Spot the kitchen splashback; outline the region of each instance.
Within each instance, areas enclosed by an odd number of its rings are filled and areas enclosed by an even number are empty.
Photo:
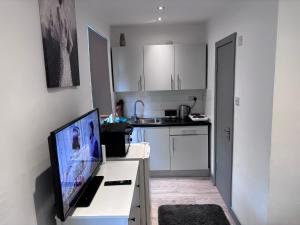
[[[134,104],[137,99],[141,99],[145,104],[144,108],[139,102],[137,105],[137,115],[140,117],[164,117],[164,109],[178,109],[179,105],[186,104],[192,106],[193,102],[192,96],[197,97],[197,102],[195,106],[191,111],[194,112],[204,113],[205,109],[205,98],[206,90],[186,90],[184,91],[167,91],[145,92],[134,92],[120,93],[116,93],[116,101],[123,99],[125,104],[124,107],[124,113],[126,117],[131,117],[134,113]]]

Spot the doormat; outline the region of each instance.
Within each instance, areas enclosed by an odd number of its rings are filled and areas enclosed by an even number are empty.
[[[230,225],[223,210],[220,206],[212,204],[205,204],[203,205],[161,205],[158,210],[158,217],[159,225]]]

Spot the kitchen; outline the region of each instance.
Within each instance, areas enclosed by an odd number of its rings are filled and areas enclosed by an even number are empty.
[[[205,39],[205,23],[186,23],[182,24],[160,24],[121,26],[111,27],[111,45],[113,84],[116,102],[121,104],[121,112],[117,111],[122,116],[128,119],[129,124],[133,126],[132,143],[146,142],[150,144],[150,155],[149,166],[152,186],[157,178],[159,182],[165,181],[170,186],[175,185],[178,179],[199,186],[207,183],[207,189],[214,193],[215,200],[198,201],[197,203],[212,203],[221,204],[232,221],[224,202],[210,179],[211,161],[210,153],[211,124],[208,117],[204,115],[205,111],[207,79],[207,45]],[[157,207],[155,203],[152,209],[152,224],[157,224]],[[125,36],[126,46],[120,46],[120,36]],[[183,194],[181,198],[183,203],[187,197]],[[194,199],[202,198],[195,194]]]
[[[128,162],[133,166],[129,171],[122,161],[117,167],[112,160],[100,165],[110,174],[105,181],[128,179],[133,181],[131,186],[122,186],[126,193],[117,191],[122,187],[101,188],[108,194],[97,197],[104,199],[99,204],[105,212],[117,210],[121,204],[127,209],[122,212],[124,224],[137,224],[138,220],[130,216],[132,206],[137,211],[141,210],[136,191],[141,183],[136,174],[149,176],[151,195],[150,219],[153,225],[158,223],[160,205],[200,205],[213,204],[221,206],[230,224],[257,225],[300,225],[299,127],[299,77],[300,2],[292,0],[245,1],[229,0],[83,0],[52,0],[51,5],[75,4],[77,40],[73,32],[73,51],[78,50],[77,86],[48,88],[39,2],[51,2],[46,0],[1,0],[0,5],[0,23],[2,28],[0,45],[1,103],[1,169],[0,206],[1,224],[16,225],[56,225],[56,211],[49,152],[48,133],[97,107],[102,115],[110,121],[123,108],[124,118],[134,126],[132,152],[138,148],[144,148],[146,154],[128,154],[126,157],[139,158],[140,162]],[[222,69],[219,64],[222,51],[230,63],[236,63],[227,70],[235,76],[225,86],[227,91],[219,92],[218,84],[229,80],[219,80]],[[189,111],[207,116],[209,121],[193,122],[188,118],[181,120],[180,115],[188,115]],[[201,71],[195,82],[190,82],[182,71]],[[224,107],[233,108],[234,114],[217,112],[219,102]],[[218,122],[218,115],[231,117],[228,124]],[[131,67],[123,67],[115,60],[121,57]],[[95,76],[100,68],[106,77]],[[121,71],[129,71],[122,81]],[[140,214],[142,222],[146,219],[145,214]],[[139,170],[138,165],[141,161],[141,167],[150,169]],[[162,68],[167,75],[159,76]],[[174,212],[172,218],[183,214]],[[93,127],[86,127],[88,135]],[[116,207],[105,207],[113,202]],[[217,101],[229,97],[230,101]],[[150,161],[148,152],[154,160]],[[217,142],[218,135],[223,137]],[[119,80],[124,86],[118,86]],[[174,118],[174,109],[178,118]],[[226,168],[224,162],[230,162]],[[129,177],[122,176],[129,173]]]

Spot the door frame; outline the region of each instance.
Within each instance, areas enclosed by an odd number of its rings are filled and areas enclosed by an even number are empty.
[[[235,97],[235,82],[236,62],[236,42],[237,34],[236,32],[232,34],[215,43],[215,83],[214,110],[214,177],[213,182],[214,180],[214,184],[216,187],[216,182],[217,176],[216,172],[217,158],[217,144],[216,146],[217,140],[217,107],[218,103],[217,94],[218,87],[217,83],[218,79],[218,75],[217,68],[218,66],[217,49],[222,46],[227,44],[228,43],[233,42],[234,44],[234,61],[233,88],[234,96],[232,97]],[[231,133],[232,141],[231,145],[232,155],[231,172],[231,182],[232,180],[233,157],[233,153],[234,133],[234,119],[233,119],[232,124],[232,131]],[[235,113],[234,108],[234,103],[232,111],[233,113],[233,118]],[[231,183],[231,197],[232,199],[232,182]],[[232,202],[231,198],[230,205],[229,208],[231,208]]]

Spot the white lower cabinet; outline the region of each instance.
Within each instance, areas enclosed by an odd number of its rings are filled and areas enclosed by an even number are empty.
[[[170,136],[170,143],[171,165],[171,170],[199,170],[208,169],[208,139],[207,135],[184,135],[182,136]]]
[[[139,193],[139,200],[137,195],[133,198],[129,223],[130,224],[135,224],[135,221],[140,221],[140,225],[151,225],[151,207],[149,191],[149,167],[150,145],[147,143],[139,143],[135,144],[131,144],[128,151],[127,155],[124,157],[111,157],[106,159],[109,161],[132,161],[139,160],[139,174],[136,185],[135,189],[135,193]]]
[[[140,189],[140,184],[137,182],[135,186],[134,196],[133,197],[130,214],[129,216],[128,223],[130,225],[140,225],[141,223],[141,214],[140,210],[141,206],[140,199],[140,192],[139,187]]]
[[[169,128],[144,128],[144,141],[148,142],[150,145],[151,150],[150,157],[150,169],[151,171],[160,170],[170,170],[170,163],[169,142]]]
[[[74,212],[63,222],[56,217],[56,224],[59,225],[147,225],[141,223],[140,200],[140,195],[141,189],[139,177],[139,161],[134,160],[132,161],[108,161],[101,165],[100,169],[97,175],[100,176],[105,176],[96,194],[89,207],[76,208]],[[132,185],[104,186],[105,181],[111,181],[114,180],[132,180]]]
[[[168,127],[146,128],[134,128],[134,143],[141,142],[148,142],[151,148],[150,159],[150,171],[191,171],[208,170],[208,163],[209,159],[208,154],[208,126],[184,126],[180,127]]]
[[[170,128],[170,144],[171,166],[171,170],[208,170],[208,126],[194,126],[196,127],[190,126],[191,127],[175,127]]]

